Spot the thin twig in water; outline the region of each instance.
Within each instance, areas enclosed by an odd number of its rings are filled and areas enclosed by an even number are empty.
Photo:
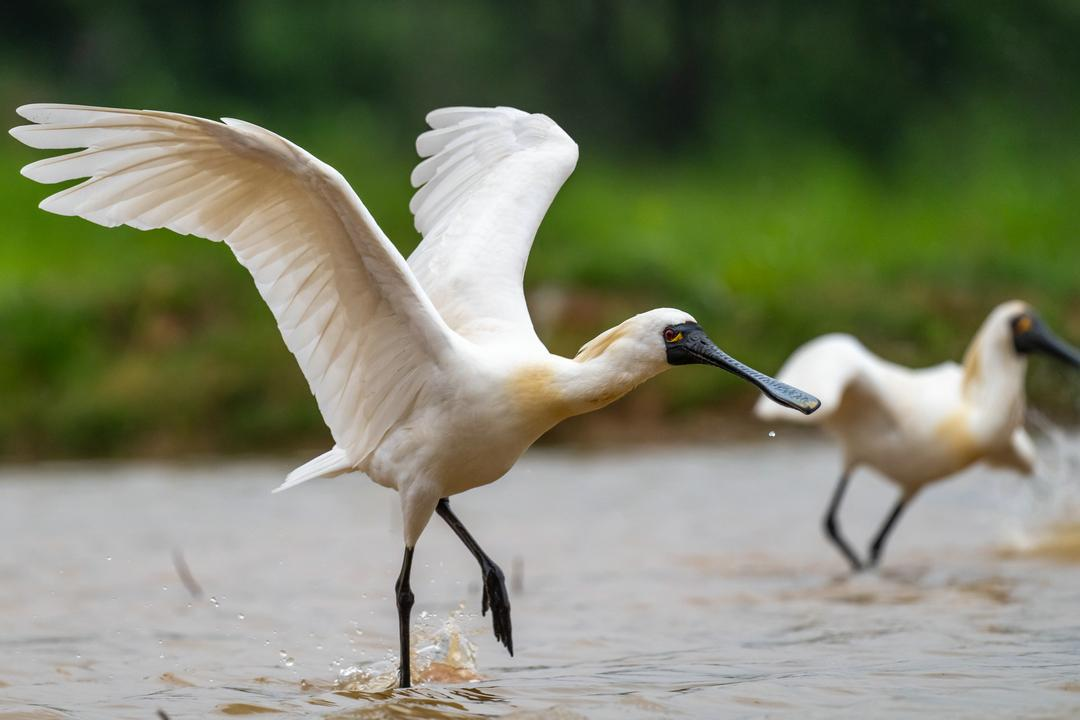
[[[170,716],[162,709],[157,709],[157,715],[160,720],[170,720]]]
[[[201,598],[203,594],[203,590],[192,574],[180,549],[175,547],[172,554],[174,566],[179,577],[185,587],[193,598]]]

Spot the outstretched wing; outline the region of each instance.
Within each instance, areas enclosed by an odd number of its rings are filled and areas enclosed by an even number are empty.
[[[490,108],[457,107],[434,110],[425,118],[432,129],[417,138],[417,152],[424,159],[411,174],[412,185],[419,188],[409,205],[424,240],[408,260],[417,278],[451,329],[478,343],[513,342],[541,343],[535,334],[524,298],[523,277],[531,245],[543,217],[557,193],[576,165],[578,154],[575,142],[547,116],[504,107]]]
[[[55,214],[79,216],[105,226],[129,225],[140,229],[163,228],[226,243],[249,272],[275,317],[286,344],[297,359],[337,444],[351,463],[359,463],[414,400],[459,342],[441,319],[398,252],[339,173],[290,142],[260,127],[236,120],[218,122],[171,113],[37,103],[18,108],[19,115],[37,124],[13,128],[10,134],[26,144],[39,149],[87,148],[34,163],[23,168],[23,175],[43,183],[90,178],[43,200],[40,207]]]
[[[865,348],[859,341],[850,335],[834,333],[819,337],[798,348],[784,364],[776,377],[781,381],[806,390],[821,400],[820,410],[811,415],[805,415],[762,398],[755,405],[754,412],[761,420],[779,420],[809,424],[819,424],[843,414],[847,417],[854,418],[868,413],[879,420],[891,418],[891,410],[881,402],[875,379],[883,363]]]

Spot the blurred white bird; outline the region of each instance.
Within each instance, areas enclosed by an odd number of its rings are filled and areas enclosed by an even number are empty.
[[[867,567],[877,565],[889,534],[908,502],[926,485],[942,479],[980,460],[1029,474],[1034,471],[1035,446],[1023,426],[1025,406],[1024,381],[1028,355],[1039,351],[1080,368],[1080,352],[1054,335],[1025,302],[1013,301],[1001,304],[990,313],[965,353],[962,366],[952,361],[915,371],[876,357],[851,335],[831,334],[814,339],[797,350],[784,364],[777,378],[809,389],[822,399],[823,409],[808,421],[821,424],[839,440],[844,454],[843,472],[829,505],[824,524],[826,533],[857,571],[865,566],[840,533],[835,517],[851,474],[861,464],[873,468],[900,487],[901,495],[869,548]],[[803,416],[758,401],[754,412],[763,420],[807,421]]]
[[[772,399],[809,413],[819,405],[814,398],[745,367],[719,350],[686,312],[663,308],[637,315],[587,343],[573,360],[550,354],[534,332],[521,284],[532,241],[546,210],[577,162],[577,145],[548,117],[508,108],[444,108],[428,114],[430,129],[416,140],[422,161],[411,175],[418,190],[409,205],[424,239],[407,264],[339,173],[282,137],[247,122],[225,119],[223,123],[171,113],[46,104],[19,107],[18,114],[36,124],[10,130],[19,141],[40,149],[87,148],[27,165],[22,174],[43,183],[89,178],[42,201],[41,208],[62,215],[76,215],[102,225],[165,228],[226,243],[253,277],[310,386],[335,442],[334,448],[290,473],[279,491],[311,479],[358,471],[400,494],[405,550],[396,589],[401,647],[400,685],[409,686],[409,616],[414,599],[408,582],[414,547],[433,512],[438,512],[478,560],[483,574],[483,612],[492,607],[495,636],[512,652],[510,606],[503,575],[452,513],[446,497],[498,480],[539,436],[565,418],[603,407],[672,365],[697,363],[717,366],[751,381]]]

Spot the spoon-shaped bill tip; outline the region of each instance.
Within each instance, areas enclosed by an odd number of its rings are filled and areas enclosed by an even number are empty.
[[[765,395],[777,403],[796,410],[806,415],[810,415],[820,408],[821,403],[819,399],[806,392],[768,376],[762,375],[761,382],[755,382]]]
[[[750,382],[760,389],[762,393],[778,404],[791,408],[808,415],[816,411],[821,405],[820,400],[811,394],[768,376],[744,364],[723,352],[703,332],[687,339],[686,349],[698,362],[715,366],[728,371]]]

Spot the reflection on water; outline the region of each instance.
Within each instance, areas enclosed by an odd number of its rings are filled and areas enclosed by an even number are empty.
[[[844,562],[820,535],[820,521],[837,472],[838,456],[827,446],[781,437],[745,448],[589,456],[534,452],[502,482],[458,498],[455,509],[489,552],[519,580],[514,596],[515,659],[492,638],[490,619],[479,615],[479,573],[471,556],[436,518],[415,551],[414,689],[393,691],[397,668],[393,587],[401,554],[395,496],[364,481],[341,478],[270,496],[288,465],[234,464],[179,468],[142,465],[8,469],[0,477],[0,718],[152,718],[160,710],[172,719],[238,716],[360,718],[563,718],[809,716],[1071,717],[1080,711],[1080,487],[1075,438],[1051,437],[1046,466],[1034,482],[981,468],[923,494],[900,524],[880,572],[849,577]],[[864,546],[894,498],[890,486],[860,473],[849,490],[841,521],[851,541]]]

